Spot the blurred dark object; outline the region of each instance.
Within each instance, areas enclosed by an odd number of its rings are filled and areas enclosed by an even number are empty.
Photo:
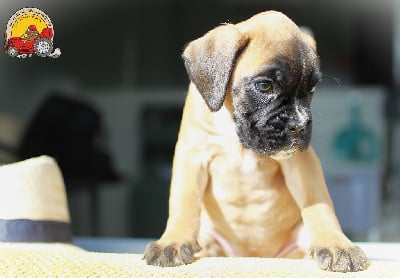
[[[27,128],[21,142],[18,154],[21,159],[29,158],[35,156],[46,154],[55,158],[59,164],[64,176],[68,189],[74,186],[75,181],[91,181],[87,183],[79,182],[79,186],[89,185],[95,183],[117,180],[117,175],[111,161],[111,158],[103,146],[101,138],[103,129],[101,118],[98,112],[87,103],[58,94],[51,94],[39,108]]]
[[[18,154],[21,159],[28,158],[44,154],[51,156],[56,159],[62,171],[65,181],[67,190],[80,190],[84,189],[88,191],[91,207],[90,213],[91,225],[91,235],[95,237],[98,233],[99,221],[99,197],[98,186],[104,182],[114,182],[118,180],[118,176],[113,166],[110,155],[106,150],[105,146],[102,139],[103,127],[102,120],[98,112],[88,104],[79,100],[70,98],[60,94],[51,94],[39,108],[26,130],[21,142]]]

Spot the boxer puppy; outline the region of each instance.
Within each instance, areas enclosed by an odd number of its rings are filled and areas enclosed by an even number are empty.
[[[258,14],[238,24],[224,24],[188,44],[182,56],[191,82],[186,100],[174,157],[169,204],[169,216],[166,228],[161,238],[147,246],[143,257],[149,265],[174,266],[191,263],[199,251],[201,256],[245,256],[299,258],[309,253],[322,269],[342,272],[363,270],[369,265],[366,256],[360,248],[352,244],[342,231],[326,186],[320,163],[310,144],[312,122],[310,104],[316,86],[321,77],[315,42],[311,36],[301,31],[291,20],[281,13],[272,11]],[[308,251],[304,252],[298,240],[303,233],[308,235]]]

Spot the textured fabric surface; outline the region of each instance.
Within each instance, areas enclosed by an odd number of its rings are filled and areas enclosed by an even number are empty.
[[[89,252],[74,246],[66,244],[28,244],[0,243],[0,277],[16,277],[20,278],[29,277],[123,277],[241,277],[372,277],[400,277],[400,262],[388,261],[373,261],[367,271],[346,274],[326,272],[319,269],[312,260],[298,260],[255,258],[202,258],[188,265],[170,268],[163,268],[145,265],[141,254],[117,254]]]

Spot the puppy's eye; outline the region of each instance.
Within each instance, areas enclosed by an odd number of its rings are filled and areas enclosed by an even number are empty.
[[[272,82],[268,81],[260,81],[255,84],[256,85],[256,89],[260,91],[261,92],[265,93],[269,93],[272,89]]]

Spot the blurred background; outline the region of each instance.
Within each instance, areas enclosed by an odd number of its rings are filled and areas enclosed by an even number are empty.
[[[400,241],[400,108],[400,0],[355,0],[351,1],[305,0],[208,0],[194,1],[172,0],[168,1],[154,0],[23,1],[1,0],[0,5],[0,27],[5,31],[10,16],[20,8],[33,6],[46,12],[52,20],[55,32],[54,43],[63,53],[58,59],[34,57],[23,59],[0,55],[0,161],[6,163],[44,153],[55,156],[64,173],[75,235],[83,236],[136,237],[158,237],[163,231],[167,216],[167,204],[172,157],[188,81],[180,55],[185,44],[223,22],[237,23],[258,12],[273,9],[284,12],[298,24],[312,31],[317,41],[324,76],[313,101],[314,125],[313,144],[322,162],[338,215],[346,233],[354,240],[377,241]]]

